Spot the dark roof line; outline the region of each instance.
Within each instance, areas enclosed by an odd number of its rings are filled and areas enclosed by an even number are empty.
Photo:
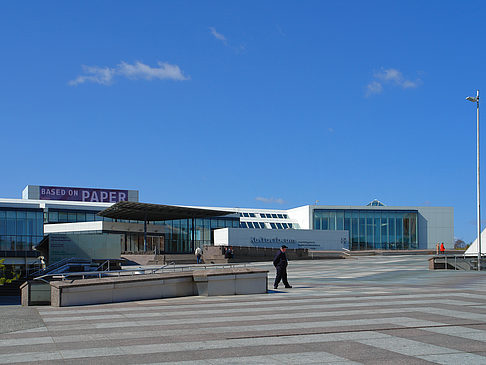
[[[226,211],[198,208],[185,207],[179,206],[154,204],[134,202],[121,201],[98,213],[99,217],[100,216],[116,219],[122,219],[144,221],[158,221],[184,219],[197,218],[204,218],[222,216],[236,213],[232,211]]]

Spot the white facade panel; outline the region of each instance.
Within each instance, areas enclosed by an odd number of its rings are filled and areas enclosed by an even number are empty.
[[[332,231],[296,230],[276,230],[254,229],[228,228],[214,230],[214,245],[219,246],[265,247],[279,248],[282,244],[293,249],[302,248],[306,248],[313,251],[340,251],[344,248],[349,249],[349,242],[348,231]]]
[[[444,243],[445,247],[452,249],[454,246],[454,226],[453,207],[416,207],[419,213],[419,248],[424,249],[435,249],[437,243]]]
[[[297,221],[300,226],[301,229],[313,229],[312,224],[312,213],[311,206],[308,205],[296,208],[287,210],[289,217],[294,220]]]

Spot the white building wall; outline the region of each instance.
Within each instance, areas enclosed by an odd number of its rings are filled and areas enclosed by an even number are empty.
[[[416,207],[421,217],[419,217],[419,248],[428,249],[435,249],[437,243],[443,243],[447,249],[452,249],[454,246],[454,218],[453,207]]]
[[[301,229],[297,230],[276,230],[254,229],[228,228],[223,228],[214,231],[214,242],[215,246],[231,246],[254,247],[266,247],[277,248],[284,244],[288,247],[293,249],[300,248],[306,248],[313,251],[340,251],[344,248],[348,249],[348,231],[323,231],[305,230]]]
[[[299,207],[287,210],[287,212],[290,218],[298,222],[300,226],[301,229],[313,229],[312,224],[312,206],[307,205],[305,206]]]

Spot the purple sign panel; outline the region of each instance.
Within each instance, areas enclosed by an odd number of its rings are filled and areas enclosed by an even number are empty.
[[[40,200],[54,200],[73,201],[96,202],[100,202],[115,203],[119,201],[128,201],[128,190],[100,189],[85,188],[65,187],[40,186]]]

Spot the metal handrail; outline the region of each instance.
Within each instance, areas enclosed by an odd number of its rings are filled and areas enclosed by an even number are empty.
[[[177,264],[173,261],[172,261],[161,267],[156,269],[154,269],[152,273],[155,273],[160,270],[163,270],[171,266],[173,266],[174,272],[176,267],[175,265]]]
[[[32,273],[32,277],[43,272],[47,272],[63,266],[71,262],[76,261],[88,261],[88,259],[78,258],[73,257],[69,258],[66,258],[56,262],[50,265],[45,268]]]
[[[108,259],[106,260],[98,266],[96,271],[100,271],[104,272],[105,271],[109,271],[110,267],[110,259]],[[103,268],[105,264],[107,264],[107,268],[103,270]]]
[[[460,270],[459,266],[457,263],[457,259],[459,258],[464,260],[463,262],[467,264],[472,268],[476,267],[477,269],[477,265],[481,265],[483,262],[481,259],[481,263],[478,263],[478,259],[477,256],[472,256],[463,254],[453,255],[447,255],[437,254],[433,257],[434,261],[436,259],[443,259],[446,266],[447,267],[448,262],[448,258],[451,265],[453,263],[449,260],[454,260],[454,270]],[[466,260],[467,257],[470,260]],[[481,255],[482,259],[483,255]]]

